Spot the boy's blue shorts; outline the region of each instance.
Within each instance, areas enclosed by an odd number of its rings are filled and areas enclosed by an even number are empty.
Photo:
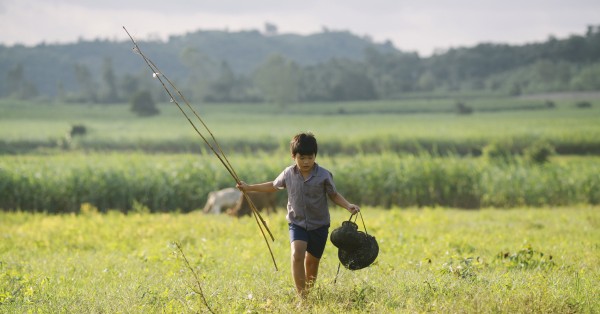
[[[300,226],[290,223],[289,222],[289,227],[290,243],[296,240],[299,240],[307,242],[307,251],[312,255],[317,258],[321,258],[323,254],[328,238],[328,233],[329,225],[324,226],[316,229],[308,231]]]

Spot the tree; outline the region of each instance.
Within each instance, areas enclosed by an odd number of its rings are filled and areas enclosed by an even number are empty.
[[[436,81],[435,77],[432,73],[431,71],[424,71],[420,76],[417,82],[417,89],[421,91],[433,91],[436,86]]]
[[[422,62],[417,53],[382,53],[374,49],[368,49],[366,52],[365,62],[369,76],[378,94],[379,98],[395,98],[403,92],[409,92],[417,90],[419,88],[417,83],[419,80],[423,71]],[[434,73],[435,78],[439,76]]]
[[[125,74],[120,80],[119,88],[121,95],[124,95],[126,99],[131,97],[128,95],[133,95],[140,90],[140,79],[130,74]]]
[[[142,90],[144,91],[139,91],[134,94],[131,100],[131,111],[135,112],[139,116],[151,116],[159,114],[160,112],[156,106],[156,104],[150,92],[146,90]]]
[[[374,85],[369,77],[368,77],[366,69],[363,63],[345,60],[338,60],[334,59],[328,63],[332,71],[332,80],[330,86],[330,91],[333,101],[339,101],[362,100],[371,100],[377,98]]]
[[[596,91],[600,89],[600,63],[596,63],[588,66],[580,70],[571,82],[572,87],[576,90],[589,91]]]
[[[321,63],[314,66],[309,66],[303,69],[301,77],[301,85],[300,101],[344,101],[377,99],[377,94],[372,80],[369,76],[365,63],[344,59],[333,59],[325,63]]]
[[[74,66],[75,76],[79,85],[80,89],[80,97],[79,101],[84,101],[93,103],[97,102],[98,98],[96,90],[96,85],[92,77],[91,72],[87,66],[82,64],[75,64]]]
[[[264,27],[264,31],[265,35],[269,36],[273,36],[278,34],[278,27],[274,24],[267,22],[266,22]]]
[[[7,94],[10,95],[14,94],[15,92],[21,88],[25,79],[24,78],[24,69],[22,64],[20,62],[8,71],[6,76],[8,84],[7,85],[8,89]]]
[[[300,70],[297,64],[289,60],[278,54],[274,54],[256,71],[255,80],[256,84],[262,91],[268,101],[284,106],[297,101],[299,93],[298,87],[300,79]]]
[[[38,93],[36,86],[25,78],[25,73],[23,65],[19,63],[7,72],[6,78],[8,83],[7,96],[18,99],[30,99],[36,97]]]
[[[234,98],[233,94],[236,86],[236,80],[234,75],[231,69],[226,61],[223,61],[221,65],[220,74],[218,78],[209,85],[207,93],[204,99],[207,101],[219,102],[223,102],[232,101]]]
[[[513,84],[511,88],[510,86],[509,95],[512,96],[520,96],[522,93],[522,89],[521,84],[520,84],[516,82],[514,83]]]
[[[189,73],[189,91],[185,94],[191,94],[190,99],[204,99],[208,92],[211,82],[218,78],[219,72],[219,64],[203,52],[195,48],[184,48],[181,54],[181,61],[186,67]]]
[[[101,101],[105,103],[117,103],[119,100],[117,89],[116,79],[113,68],[112,64],[112,60],[109,58],[105,58],[102,69],[102,75],[104,83],[104,89],[101,94]]]

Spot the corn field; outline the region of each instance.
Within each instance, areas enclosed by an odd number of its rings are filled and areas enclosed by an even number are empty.
[[[559,206],[577,204],[600,204],[600,164],[593,158],[577,158],[540,165],[518,161],[510,163],[492,163],[479,158],[437,157],[429,155],[413,156],[400,156],[388,153],[379,155],[358,155],[354,157],[317,157],[317,163],[333,172],[338,190],[358,204],[388,208],[433,206],[467,208],[533,206]],[[205,155],[85,154],[76,154],[45,156],[0,156],[0,208],[7,210],[19,210],[54,213],[78,212],[82,204],[90,204],[104,211],[114,209],[124,211],[144,209],[152,212],[173,211],[189,212],[204,206],[208,192],[235,185],[235,181],[214,156]],[[233,156],[230,160],[242,180],[249,182],[272,181],[286,165],[292,164],[288,155],[249,154]],[[284,207],[286,196],[284,192],[278,194],[279,206]]]

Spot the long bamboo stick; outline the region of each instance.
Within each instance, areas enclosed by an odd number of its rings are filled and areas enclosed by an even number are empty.
[[[237,183],[241,182],[233,167],[225,155],[215,136],[210,130],[198,113],[194,110],[190,104],[180,91],[176,87],[173,82],[166,77],[159,69],[143,52],[135,40],[123,25],[123,28],[131,40],[134,46],[133,50],[142,57],[144,61],[159,81],[171,100],[185,117],[193,128],[220,161]],[[266,229],[270,237],[273,242],[274,238],[265,221],[246,192],[242,191],[245,198],[248,202],[263,237],[266,243],[276,270],[278,269],[272,250],[264,231]],[[175,94],[179,96],[200,122],[206,131],[210,134],[213,144],[207,138],[197,127],[179,103]],[[175,91],[170,90],[167,84]]]

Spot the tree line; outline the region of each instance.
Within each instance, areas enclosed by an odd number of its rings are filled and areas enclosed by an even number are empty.
[[[561,39],[550,37],[544,42],[513,46],[505,44],[482,43],[472,47],[455,48],[424,58],[413,52],[398,51],[389,41],[383,44],[374,43],[367,37],[359,37],[347,32],[333,32],[326,30],[319,34],[307,36],[252,32],[211,32],[203,31],[172,37],[166,42],[147,41],[139,43],[146,53],[180,88],[186,97],[194,101],[223,103],[240,102],[246,103],[269,102],[284,106],[296,102],[313,102],[394,99],[419,95],[447,95],[453,93],[474,93],[484,95],[515,95],[544,92],[600,90],[600,26],[588,26],[584,34]],[[165,95],[158,89],[140,58],[132,53],[129,43],[97,40],[66,45],[51,45],[0,47],[0,98],[52,100],[77,103],[111,104],[127,102],[140,93],[149,94],[158,101],[165,101]]]

